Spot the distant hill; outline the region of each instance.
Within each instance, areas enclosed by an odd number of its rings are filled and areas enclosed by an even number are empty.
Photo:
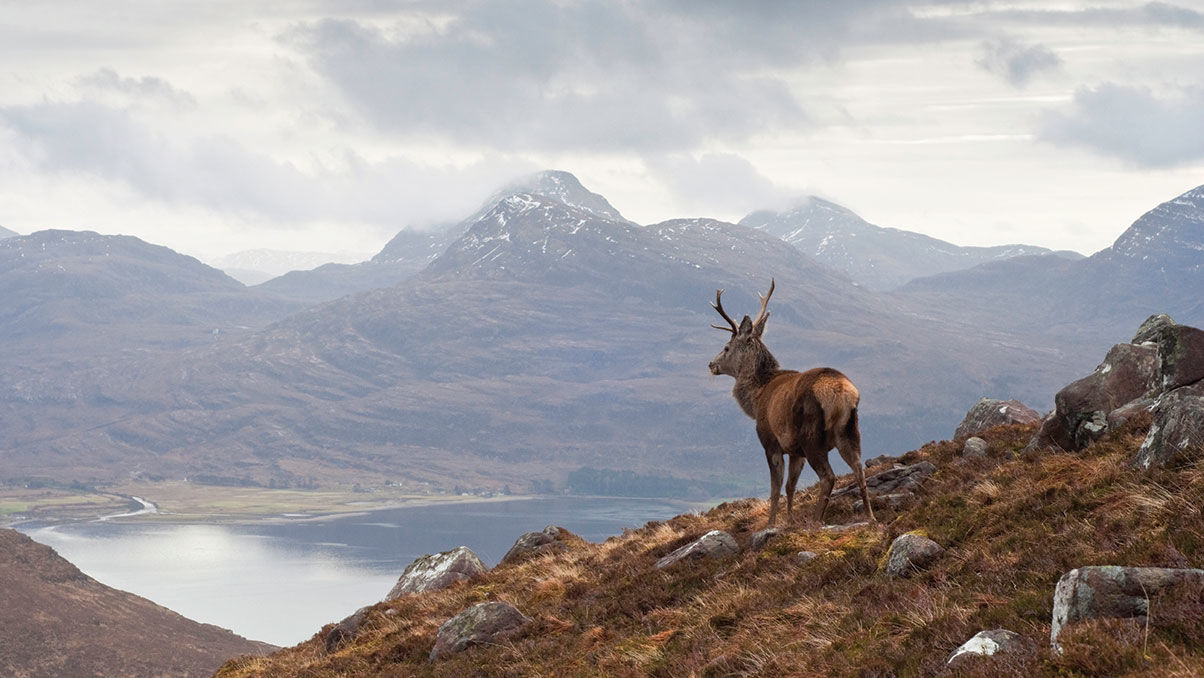
[[[849,209],[817,197],[810,197],[798,207],[782,212],[761,211],[748,214],[739,224],[764,230],[785,240],[822,263],[846,273],[855,280],[875,290],[893,289],[913,279],[944,272],[965,269],[989,261],[1006,259],[1017,256],[1050,253],[1049,249],[1027,245],[1007,245],[991,247],[964,247],[918,233],[870,224]],[[1081,256],[1071,251],[1058,254],[1073,259]]]
[[[225,661],[236,656],[271,652],[273,646],[248,640],[216,626],[195,622],[141,597],[106,586],[85,575],[51,549],[12,529],[0,529],[0,646],[0,673],[10,676],[209,676]]]
[[[254,249],[228,254],[213,260],[211,264],[246,285],[256,285],[289,272],[307,270],[331,263],[351,264],[360,261],[365,257],[346,252],[331,253],[327,252],[306,252],[265,249]]]
[[[898,301],[934,318],[955,319],[987,327],[1004,327],[1032,336],[1050,336],[1078,340],[1082,348],[1095,351],[1113,342],[1116,327],[1135,326],[1154,312],[1166,312],[1182,323],[1199,325],[1204,323],[1204,185],[1163,203],[1143,215],[1118,237],[1112,246],[1084,259],[1072,261],[1050,256],[1022,257],[989,263],[967,270],[918,279],[897,291]]]
[[[20,235],[16,232],[2,226],[0,226],[0,239],[12,237]]]

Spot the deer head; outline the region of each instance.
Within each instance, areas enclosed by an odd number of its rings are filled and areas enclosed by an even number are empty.
[[[774,282],[772,278],[769,290],[763,297],[759,295],[761,302],[761,309],[755,321],[746,315],[739,325],[723,310],[721,299],[722,289],[716,291],[716,299],[712,306],[727,322],[729,327],[711,325],[715,328],[730,332],[732,336],[722,350],[709,364],[712,374],[719,375],[724,374],[736,377],[742,375],[750,375],[762,369],[776,367],[776,362],[761,340],[769,316],[767,305],[774,290]]]

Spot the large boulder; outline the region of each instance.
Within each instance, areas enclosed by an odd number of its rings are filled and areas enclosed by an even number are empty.
[[[914,464],[897,467],[866,477],[867,491],[872,495],[897,494],[911,492],[917,489],[923,481],[937,471],[936,466],[927,461],[921,461]],[[859,487],[854,483],[833,492],[831,497],[839,497],[848,495],[859,494]]]
[[[417,559],[410,564],[384,599],[391,600],[407,594],[416,594],[441,589],[479,574],[486,572],[487,568],[477,555],[467,547],[461,546],[451,550],[432,555],[425,555]]]
[[[1093,373],[1068,385],[1056,394],[1054,412],[1043,421],[1041,428],[1030,444],[1030,448],[1057,447],[1067,450],[1080,450],[1105,434],[1108,429],[1108,414],[1140,398],[1159,387],[1159,349],[1152,345],[1116,344]]]
[[[1175,322],[1167,314],[1156,314],[1151,316],[1140,326],[1133,339],[1130,343],[1139,344],[1150,342],[1156,343],[1158,333],[1165,327],[1174,326]]]
[[[1066,626],[1081,620],[1104,618],[1137,618],[1139,622],[1145,623],[1152,610],[1157,610],[1160,600],[1172,595],[1184,597],[1197,603],[1192,607],[1197,615],[1204,615],[1204,570],[1167,568],[1104,566],[1090,566],[1072,570],[1061,577],[1054,593],[1050,641],[1054,651],[1060,651],[1057,638]],[[1204,624],[1204,618],[1199,618],[1198,623]]]
[[[435,644],[428,658],[431,662],[442,656],[463,651],[474,645],[497,642],[514,635],[524,626],[533,621],[512,605],[502,602],[484,602],[471,607],[445,622],[437,631]]]
[[[677,549],[671,553],[659,559],[656,564],[656,569],[663,569],[683,561],[707,558],[715,558],[738,554],[740,549],[733,536],[725,531],[717,530],[712,530],[696,540]]]
[[[923,568],[934,561],[946,550],[930,538],[914,533],[906,533],[896,538],[892,543],[888,551],[884,571],[891,576],[905,576],[915,571]]]
[[[568,549],[568,542],[581,542],[581,538],[563,528],[549,524],[542,531],[525,533],[518,538],[515,543],[502,558],[499,565],[511,565],[520,563],[545,554],[562,552]]]
[[[1159,386],[1161,390],[1170,390],[1195,383],[1204,378],[1204,330],[1184,325],[1164,325],[1155,333],[1154,342],[1157,346],[1160,378]]]
[[[1170,466],[1194,459],[1204,454],[1204,381],[1191,386],[1179,388],[1163,394],[1153,408],[1153,421],[1148,433],[1133,462],[1136,466],[1147,469]]]
[[[333,652],[357,637],[372,606],[364,606],[336,624],[325,636],[324,640],[326,652]]]
[[[1002,400],[981,398],[968,412],[955,431],[954,439],[963,440],[990,428],[1001,425],[1034,423],[1041,420],[1041,415],[1017,400]]]
[[[947,661],[947,671],[955,673],[971,673],[975,668],[986,669],[993,674],[1030,675],[1030,669],[1037,656],[1037,646],[1032,640],[1015,632],[1004,629],[993,629],[978,633],[952,653]]]

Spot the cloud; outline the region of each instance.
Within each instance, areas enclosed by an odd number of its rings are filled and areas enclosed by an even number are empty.
[[[1058,145],[1084,147],[1105,155],[1113,156],[1138,167],[1168,167],[1204,160],[1204,87],[1196,86],[1182,87],[1160,96],[1146,88],[1107,83],[1094,88],[1079,88],[1069,110],[1046,112],[1040,123],[1038,139]]]
[[[430,165],[395,156],[371,162],[348,151],[339,166],[307,171],[251,149],[226,136],[212,136],[184,139],[159,132],[133,110],[88,101],[43,103],[0,108],[0,131],[9,131],[18,152],[40,170],[97,177],[103,181],[119,182],[160,203],[196,206],[222,213],[266,217],[282,224],[345,221],[376,224],[394,229],[404,225],[423,225],[464,217],[494,188],[517,174],[535,169],[527,162],[493,154],[464,167]]]
[[[84,90],[89,90],[96,93],[117,93],[132,99],[147,99],[158,100],[180,108],[195,108],[197,104],[196,99],[189,93],[175,87],[165,80],[155,77],[144,77],[138,78],[122,77],[112,68],[102,68],[92,73],[80,77],[75,80],[77,86]]]
[[[798,192],[779,186],[762,174],[746,159],[738,155],[727,153],[707,153],[697,157],[689,155],[670,155],[647,159],[646,163],[651,171],[670,191],[682,208],[703,215],[726,215],[730,218],[738,218],[754,210],[780,207],[797,198]]]
[[[982,43],[982,56],[976,63],[985,70],[1004,78],[1014,86],[1023,87],[1036,75],[1042,72],[1060,69],[1062,62],[1061,57],[1043,45],[1024,45],[1005,37]]]

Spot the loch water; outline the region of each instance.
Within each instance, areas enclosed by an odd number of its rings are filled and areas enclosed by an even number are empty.
[[[384,597],[406,566],[419,556],[466,545],[491,566],[495,565],[521,534],[555,523],[591,541],[601,541],[652,520],[662,520],[702,506],[670,500],[586,497],[541,497],[501,501],[457,502],[389,509],[317,520],[297,518],[251,524],[190,524],[113,520],[18,528],[39,542],[50,546],[88,575],[109,586],[140,595],[192,619],[221,626],[248,638],[280,645],[292,645],[305,640],[322,627]]]

